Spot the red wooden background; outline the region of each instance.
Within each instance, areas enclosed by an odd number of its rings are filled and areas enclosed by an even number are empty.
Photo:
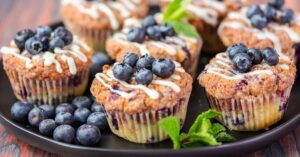
[[[59,21],[59,0],[0,0],[0,46],[7,44],[13,37],[17,30],[28,27],[34,27],[40,25],[45,25],[50,23],[54,21]],[[0,124],[0,156],[3,157],[19,156],[24,157],[30,156],[35,157],[43,157],[58,156],[33,147],[19,140],[14,136],[7,132],[4,126]],[[247,157],[300,157],[300,125],[298,128],[281,139],[265,148],[258,151],[254,153],[248,155]],[[300,0],[287,0],[287,6],[291,7],[300,11]],[[251,0],[254,2],[259,3],[263,2],[260,0]]]

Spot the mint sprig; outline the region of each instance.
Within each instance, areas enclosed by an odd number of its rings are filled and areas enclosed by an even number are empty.
[[[190,3],[189,1],[176,0],[173,0],[167,7],[163,14],[163,22],[168,24],[172,26],[177,34],[181,34],[185,36],[195,38],[199,38],[199,35],[197,31],[194,26],[191,25],[186,22],[186,19],[189,15],[187,11],[186,10],[187,6],[191,4]]]
[[[222,114],[214,110],[208,110],[198,116],[187,133],[181,133],[180,135],[180,123],[178,118],[173,116],[171,117],[167,117],[161,120],[159,123],[160,128],[167,133],[170,137],[173,143],[173,148],[176,149],[184,148],[188,147],[207,146],[217,146],[222,144],[222,142],[230,142],[235,140],[235,138],[227,133],[226,132],[226,128],[222,125],[219,123],[213,123],[212,124],[211,119],[215,118],[221,115]]]

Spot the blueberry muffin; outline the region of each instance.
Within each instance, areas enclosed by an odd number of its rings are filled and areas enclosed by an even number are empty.
[[[63,21],[67,28],[73,33],[78,36],[83,38],[97,51],[102,51],[104,50],[106,38],[110,36],[114,32],[122,28],[125,19],[132,17],[142,18],[147,14],[148,10],[148,0],[113,0],[115,1],[107,0],[62,0],[61,7],[61,13]]]
[[[63,27],[59,27],[53,31],[48,26],[42,26],[33,31],[29,29],[24,29],[18,32],[15,37],[8,46],[1,47],[1,51],[3,55],[3,63],[5,71],[9,78],[12,87],[17,98],[24,102],[30,102],[38,105],[41,104],[48,104],[53,105],[70,100],[72,97],[83,94],[87,86],[89,69],[93,52],[89,46],[83,41],[72,35],[68,30]]]
[[[192,0],[190,5],[188,5],[186,9],[190,14],[189,22],[196,27],[199,33],[202,37],[204,42],[203,48],[204,52],[218,52],[226,50],[220,39],[217,33],[217,29],[220,23],[224,18],[227,14],[228,12],[238,10],[242,5],[242,4],[241,0]],[[161,8],[165,8],[171,1],[172,0],[159,0],[159,4]]]
[[[139,143],[155,143],[163,140],[167,138],[167,135],[159,127],[158,123],[163,117],[175,116],[181,119],[181,127],[185,120],[188,103],[192,88],[192,78],[180,65],[180,64],[169,59],[155,59],[151,57],[148,57],[147,62],[145,62],[144,58],[140,58],[134,53],[127,53],[125,59],[120,63],[116,63],[111,67],[107,65],[103,67],[103,72],[96,74],[95,78],[91,87],[91,93],[96,97],[96,102],[103,105],[107,114],[107,119],[112,132],[117,135],[132,142]],[[146,63],[141,65],[140,62]]]
[[[294,13],[294,11],[290,9],[282,8],[283,4],[279,1],[269,0],[268,5],[253,5],[249,7],[243,7],[240,11],[234,12],[229,13],[225,20],[221,24],[219,28],[218,33],[221,39],[226,46],[230,45],[237,42],[241,42],[250,47],[262,48],[267,47],[271,47],[276,49],[279,54],[284,54],[292,59],[293,59],[295,54],[295,50],[300,41],[300,18],[298,14]]]
[[[126,23],[122,31],[115,33],[112,37],[107,40],[106,46],[106,50],[109,56],[114,59],[118,61],[122,61],[126,53],[131,51],[136,53],[137,55],[142,56],[149,55],[155,58],[168,58],[176,61],[182,64],[182,65],[187,72],[193,75],[195,74],[197,68],[199,55],[200,55],[200,50],[202,46],[202,42],[201,38],[194,38],[185,36],[181,34],[176,33],[171,25],[166,24],[162,24],[162,14],[157,14],[154,16],[150,15],[143,20],[131,19],[127,19],[125,23]]]
[[[211,107],[223,113],[219,120],[231,130],[244,131],[257,131],[262,129],[266,129],[280,120],[283,116],[288,106],[288,101],[293,84],[295,80],[296,70],[294,62],[290,60],[286,60],[283,56],[277,54],[275,49],[268,47],[261,50],[256,48],[252,48],[248,49],[244,44],[235,44],[228,48],[227,53],[220,53],[215,56],[205,68],[205,70],[200,74],[199,79],[200,85],[204,87]]]

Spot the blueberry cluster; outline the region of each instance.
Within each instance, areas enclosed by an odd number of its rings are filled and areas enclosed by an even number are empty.
[[[157,41],[167,37],[168,36],[174,36],[175,34],[173,27],[167,24],[162,25],[158,25],[155,19],[151,14],[144,19],[142,23],[142,27],[140,27],[134,28],[129,31],[127,35],[127,39],[132,42],[135,42],[142,43],[146,38],[154,40],[158,40]]]
[[[263,60],[268,64],[271,66],[277,65],[279,61],[279,57],[275,49],[267,47],[261,51],[259,49],[255,48],[250,48],[248,49],[244,44],[240,43],[230,46],[227,50],[227,53],[229,57],[232,61],[236,69],[240,72],[244,73],[249,71],[253,65],[260,64]]]
[[[63,27],[59,27],[57,28],[52,32],[51,28],[47,26],[40,26],[36,28],[35,32],[29,29],[24,29],[18,32],[17,33],[14,39],[14,41],[17,46],[21,51],[26,50],[31,54],[34,55],[47,51],[53,51],[55,47],[56,48],[62,48],[72,43],[73,39],[73,37],[72,33],[67,30],[67,29]]]
[[[11,109],[11,117],[15,120],[19,122],[28,123],[33,127],[37,127],[42,135],[48,136],[52,136],[54,140],[68,143],[72,143],[74,139],[81,144],[88,146],[97,144],[100,140],[101,134],[100,130],[106,130],[107,124],[104,108],[100,105],[94,102],[93,104],[89,98],[84,96],[80,96],[73,99],[72,104],[67,103],[63,103],[55,107],[48,105],[42,105],[38,107],[34,107],[32,104],[19,102],[14,103]],[[76,132],[74,128],[78,128]]]
[[[151,83],[153,79],[153,74],[154,74],[159,77],[163,78],[167,78],[171,76],[174,73],[175,69],[175,65],[172,60],[168,59],[159,59],[157,60],[152,57],[148,55],[144,55],[140,57],[139,57],[134,53],[127,53],[124,57],[124,59],[122,63],[118,63],[113,66],[113,71],[114,77],[118,79],[126,82],[130,81],[133,76],[135,77],[135,81],[139,84],[147,85]]]
[[[269,0],[268,3],[268,5],[263,9],[261,9],[261,7],[257,5],[254,5],[250,7],[249,8],[247,11],[247,16],[251,21],[252,26],[259,29],[263,29],[263,28],[267,27],[268,23],[274,21],[279,21],[280,23],[287,24],[292,22],[294,15],[294,14],[293,10],[289,9],[282,9],[282,5],[283,6],[285,1],[283,0]]]

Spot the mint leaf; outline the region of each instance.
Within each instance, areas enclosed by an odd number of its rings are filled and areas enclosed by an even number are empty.
[[[167,21],[166,22],[166,23],[172,26],[177,34],[181,34],[185,36],[195,38],[199,38],[199,35],[197,31],[194,26],[191,25],[187,23],[181,21],[169,20]]]
[[[163,21],[169,20],[173,13],[176,12],[180,7],[181,9],[181,6],[182,0],[173,0],[167,7],[164,12],[163,15]]]
[[[217,110],[211,110],[211,109],[201,114],[197,117],[195,121],[192,125],[191,128],[190,128],[188,133],[190,134],[192,133],[196,133],[201,131],[201,126],[203,122],[203,118],[210,119],[215,118],[220,115],[221,115],[221,113],[216,111]]]
[[[209,131],[211,134],[215,136],[216,135],[222,132],[225,132],[226,130],[226,128],[222,125],[219,123],[213,123],[212,126]]]
[[[225,132],[220,132],[222,133],[217,134],[215,137],[218,142],[231,142],[236,140],[234,137]]]
[[[188,147],[198,144],[202,145],[202,144],[204,145],[217,146],[222,144],[218,142],[211,134],[203,132],[199,133],[188,134],[185,138],[183,138],[181,142],[184,147]]]
[[[180,122],[178,118],[173,116],[172,117],[168,117],[163,119],[159,121],[159,127],[168,134],[171,139],[173,143],[173,148],[176,149],[180,149],[180,135],[179,137],[180,131]]]

